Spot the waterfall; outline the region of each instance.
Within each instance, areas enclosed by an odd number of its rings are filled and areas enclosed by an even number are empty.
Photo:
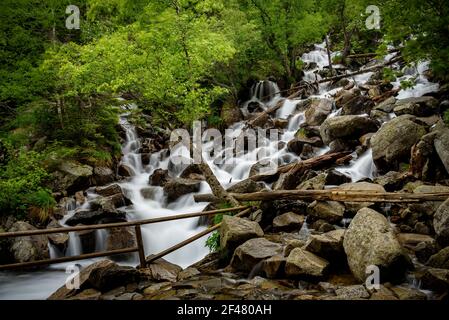
[[[120,124],[126,132],[126,139],[123,145],[121,163],[132,169],[133,176],[119,183],[124,193],[132,201],[132,206],[122,209],[126,211],[129,220],[138,220],[201,211],[206,207],[207,203],[194,203],[193,194],[185,195],[168,204],[162,187],[149,185],[149,177],[157,169],[169,170],[173,176],[179,176],[183,168],[172,165],[166,149],[151,154],[149,164],[144,166],[140,153],[141,140],[135,128],[128,120],[129,113],[125,112],[120,118]],[[278,165],[300,160],[298,155],[288,152],[286,145],[292,139],[305,120],[305,112],[296,109],[300,99],[285,99],[275,118],[289,121],[286,127],[280,134],[279,141],[266,140],[264,144],[245,154],[238,156],[231,165],[217,161],[224,153],[212,156],[204,151],[203,156],[222,185],[227,188],[248,177],[251,168],[257,161]],[[159,252],[196,234],[205,228],[198,226],[198,218],[188,219],[141,226],[146,255]],[[17,280],[17,277],[0,275],[2,283],[0,287],[0,298],[26,297],[35,297],[45,298],[63,283],[66,275],[59,265],[59,273],[52,269],[53,274],[49,275],[49,271],[33,272],[26,282]],[[278,85],[273,81],[263,80],[254,84],[251,90],[251,99],[242,105],[243,114],[248,115],[248,105],[256,102],[263,110],[278,103],[281,97]],[[423,62],[409,70],[393,84],[398,89],[401,80],[416,78],[416,84],[414,88],[399,91],[399,98],[418,96],[438,89],[438,85],[428,81],[424,75],[429,63]],[[164,257],[169,261],[184,267],[188,266],[204,257],[209,251],[205,244],[208,235]],[[376,171],[370,149],[347,165],[337,167],[337,170],[350,176],[353,181],[374,177]],[[327,53],[324,44],[319,44],[310,52],[305,54],[300,58],[306,63],[316,63],[316,67],[306,70],[304,80],[314,81],[320,77],[317,73],[329,64]],[[67,219],[73,216],[77,210],[89,210],[89,203],[98,195],[88,190],[86,203],[80,205],[71,200],[66,204],[67,214],[59,223],[64,227]],[[83,251],[79,235],[71,231],[66,255],[80,255]],[[95,232],[96,251],[104,251],[107,240],[107,231],[99,230]],[[317,97],[329,97],[342,88],[329,90],[326,84],[320,84]],[[239,136],[245,124],[242,122],[232,125],[234,140]],[[363,85],[370,77],[370,73],[355,76],[353,80]],[[199,194],[212,192],[206,182],[201,182]],[[311,232],[305,222],[299,234],[305,237]],[[314,148],[315,156],[329,151],[328,147]],[[31,296],[31,287],[37,288],[42,282],[47,289],[40,289]],[[58,253],[53,246],[49,245],[51,257],[57,257]],[[150,188],[152,192],[149,197],[142,196],[142,190]],[[342,110],[334,110],[328,117],[338,116]],[[185,150],[179,149],[177,154],[190,156]],[[346,225],[351,221],[346,218],[342,224]],[[128,109],[137,107],[129,104]],[[279,142],[286,144],[279,148]],[[332,53],[332,58],[338,53]],[[172,152],[171,157],[177,155]],[[87,264],[92,261],[83,261]]]

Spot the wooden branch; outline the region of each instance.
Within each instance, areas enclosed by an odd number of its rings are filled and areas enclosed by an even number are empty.
[[[336,188],[325,190],[280,190],[240,194],[232,192],[232,196],[241,201],[260,201],[287,200],[300,200],[313,201],[317,200],[322,201],[359,202],[376,202],[399,203],[411,203],[427,201],[444,201],[449,198],[449,192],[431,193],[395,193],[383,192],[361,191],[347,191]],[[203,194],[194,196],[196,202],[209,202],[215,199],[213,195],[209,194]]]
[[[279,108],[281,108],[284,102],[284,99],[282,99],[274,106],[264,111],[259,114],[253,119],[248,121],[247,125],[251,127],[256,126],[257,126],[259,122],[264,120],[266,117],[272,113],[276,112]]]
[[[334,72],[332,64],[331,55],[329,44],[328,36],[326,33],[325,39],[327,54],[329,62],[329,68],[331,72],[331,76],[332,74],[333,76]]]
[[[194,155],[196,155],[200,158],[200,162],[199,167],[206,180],[210,187],[214,196],[218,198],[219,200],[229,202],[232,206],[236,207],[241,204],[233,197],[229,195],[227,191],[223,188],[210,167],[207,163],[202,156],[202,150],[196,146],[196,143],[192,143],[193,148],[194,152]]]

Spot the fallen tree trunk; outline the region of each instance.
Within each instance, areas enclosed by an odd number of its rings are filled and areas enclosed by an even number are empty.
[[[286,200],[300,200],[313,201],[317,200],[324,201],[357,202],[375,202],[398,203],[410,203],[428,201],[444,201],[449,198],[449,192],[431,193],[387,193],[389,192],[380,193],[365,191],[347,191],[336,188],[325,190],[284,190],[266,191],[251,193],[244,193],[240,194],[236,193],[229,194],[239,201],[261,201]],[[194,195],[195,202],[210,202],[216,198],[211,194]]]

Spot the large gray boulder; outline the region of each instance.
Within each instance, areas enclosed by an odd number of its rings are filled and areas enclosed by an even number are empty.
[[[395,105],[394,109],[394,113],[397,115],[410,114],[419,117],[425,117],[430,116],[438,112],[439,107],[438,100],[432,97],[428,96],[421,97],[414,97],[398,100]]]
[[[445,200],[439,207],[435,213],[433,221],[433,225],[437,236],[437,240],[444,245],[449,245],[449,199]]]
[[[367,276],[366,271],[369,266],[377,266],[380,270],[381,281],[400,281],[404,275],[406,269],[410,266],[410,262],[399,242],[388,220],[381,214],[369,208],[363,208],[355,216],[346,232],[343,243],[344,250],[347,256],[349,266],[354,276],[361,281],[365,281]]]
[[[307,125],[312,126],[318,126],[322,124],[325,120],[332,110],[333,102],[331,99],[327,99],[323,98],[324,99],[312,99],[309,107],[305,113],[305,121]]]
[[[301,248],[294,248],[290,253],[287,259],[285,267],[285,272],[287,276],[296,277],[320,277],[324,276],[329,267],[329,263],[324,259],[316,255]]]
[[[346,116],[338,116],[331,118],[326,119],[320,127],[320,134],[324,142],[324,143],[328,144],[332,141],[338,139],[352,139],[356,140],[363,135],[370,132],[377,132],[378,126],[376,122],[366,117],[354,115],[348,115]]]
[[[233,252],[235,248],[242,244],[248,240],[254,238],[262,237],[265,234],[257,222],[249,220],[231,216],[224,216],[220,230],[220,247],[227,252]]]
[[[96,289],[104,292],[117,287],[138,281],[140,277],[137,270],[132,267],[120,266],[110,260],[102,260],[92,264],[87,267],[82,269],[79,274],[79,288],[68,288],[65,284],[52,294],[47,300],[59,300],[68,299],[76,295],[86,289]]]
[[[266,259],[282,253],[282,247],[280,244],[272,242],[264,238],[255,238],[247,241],[243,244],[238,247],[235,251],[230,264],[233,269],[240,271],[250,272],[258,263]]]
[[[35,261],[46,259],[50,257],[49,253],[48,244],[48,240],[47,236],[43,235],[33,235],[35,236],[30,236],[13,238],[10,249],[15,261],[19,263]],[[23,221],[16,221],[8,231],[10,232],[29,231],[33,231],[38,229],[28,223]]]
[[[414,122],[415,117],[408,115],[404,115],[393,119],[382,126],[376,134],[372,137],[370,141],[372,148],[373,159],[378,169],[385,170],[391,169],[396,171],[401,161],[408,162],[410,160],[411,150],[412,146],[420,140],[427,132],[424,126],[422,126]]]

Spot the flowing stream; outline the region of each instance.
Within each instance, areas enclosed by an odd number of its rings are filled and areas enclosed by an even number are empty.
[[[179,176],[182,170],[171,163],[170,157],[163,151],[152,154],[148,165],[143,165],[139,152],[140,140],[135,129],[127,120],[127,112],[120,119],[120,123],[126,132],[126,141],[123,146],[123,154],[122,163],[131,168],[134,174],[131,178],[119,183],[125,194],[132,202],[131,206],[120,208],[126,212],[129,220],[137,220],[183,213],[202,211],[208,203],[194,203],[193,194],[183,195],[174,202],[168,203],[162,187],[149,185],[149,177],[157,169],[168,169],[172,176]],[[220,182],[225,187],[229,187],[248,177],[251,167],[258,161],[279,165],[294,161],[300,158],[295,154],[288,152],[286,143],[293,139],[299,127],[305,120],[304,111],[297,110],[297,105],[301,100],[284,100],[283,106],[277,111],[276,118],[288,120],[288,125],[277,141],[263,139],[263,143],[252,151],[234,158],[231,164],[217,164],[216,160],[222,154],[211,156],[206,150],[213,142],[206,143],[203,148],[203,157],[208,163]],[[65,282],[67,275],[65,271],[69,263],[52,266],[37,272],[0,272],[0,299],[45,299]],[[146,255],[156,253],[192,236],[204,229],[198,222],[198,218],[188,219],[142,226],[142,231]],[[409,68],[402,79],[398,79],[394,85],[399,87],[399,80],[415,79],[417,84],[414,88],[400,91],[399,98],[416,97],[438,89],[438,85],[430,82],[423,76],[429,63],[421,63],[415,68]],[[242,106],[242,112],[246,115],[251,104],[258,103],[265,109],[276,104],[281,99],[278,86],[270,81],[261,81],[252,88],[252,98]],[[203,258],[209,252],[205,244],[206,236],[165,257],[169,261],[185,267]],[[336,169],[350,176],[354,182],[364,178],[374,178],[375,168],[370,149],[349,164]],[[315,46],[314,50],[301,56],[305,63],[316,62],[316,68],[305,72],[305,80],[320,79],[316,72],[330,63],[323,43]],[[87,201],[83,204],[68,204],[69,213],[59,222],[63,225],[78,209],[89,209],[89,204],[97,196],[92,190],[88,190]],[[75,233],[71,233],[66,255],[77,255],[83,252],[81,241]],[[104,250],[108,235],[106,231],[96,231],[95,236],[95,251]],[[326,84],[320,84],[318,97],[329,97],[342,88],[329,89]],[[234,138],[239,137],[245,124],[241,122],[231,126]],[[371,77],[369,73],[356,76],[353,80],[359,85],[363,84]],[[211,190],[206,182],[201,182],[200,193],[209,193]],[[131,265],[137,265],[137,258],[133,258],[120,263]],[[189,156],[185,149],[179,148],[171,156],[178,154]],[[328,147],[314,149],[316,155],[326,153]],[[51,256],[56,257],[62,255],[50,245]],[[79,262],[83,267],[96,260],[86,260]],[[334,110],[328,117],[333,117],[339,115],[340,110]],[[279,140],[286,144],[279,149]]]

